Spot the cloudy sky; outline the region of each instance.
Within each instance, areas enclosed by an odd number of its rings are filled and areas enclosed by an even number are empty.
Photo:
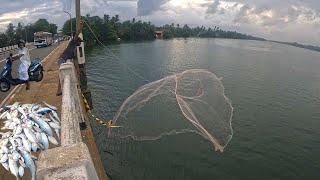
[[[101,15],[105,13],[113,15],[119,14],[122,20],[134,18],[149,21],[159,25],[172,22],[181,24],[213,26],[217,25],[224,29],[237,31],[269,39],[287,41],[296,41],[308,44],[320,45],[320,0],[81,0],[82,6],[82,14]],[[39,18],[46,18],[51,22],[58,24],[60,27],[68,17],[63,12],[63,10],[74,12],[74,0],[1,0],[2,4],[0,7],[0,30],[3,31],[9,22],[16,23],[21,21],[26,24],[34,22]]]

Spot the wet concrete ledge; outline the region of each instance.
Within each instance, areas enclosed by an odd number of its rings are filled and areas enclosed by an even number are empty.
[[[67,121],[73,123],[73,128],[76,128],[76,136],[80,137],[79,141],[68,140],[70,133],[62,132],[62,141],[62,146],[56,147],[51,146],[49,150],[40,153],[37,163],[37,179],[107,179],[107,177],[96,145],[94,139],[89,120],[84,111],[83,101],[79,93],[77,93],[78,97],[78,102],[74,101],[69,103],[71,109],[67,110],[66,109],[62,110],[62,97],[56,97],[56,91],[58,86],[59,76],[59,69],[57,64],[57,60],[60,55],[67,46],[67,42],[63,42],[46,58],[46,62],[44,63],[45,75],[43,81],[39,83],[31,83],[31,90],[27,91],[21,85],[8,101],[6,104],[10,104],[14,102],[29,103],[40,103],[44,101],[57,107],[60,115],[63,111],[66,113],[72,111],[79,112],[69,118],[77,117],[74,122]],[[77,131],[80,119],[85,121],[89,127],[85,130]],[[15,179],[15,177],[8,172],[3,173],[2,168],[0,172],[1,179]],[[69,130],[69,132],[73,132],[72,128],[66,124],[64,128]],[[30,179],[28,172],[22,179]],[[73,91],[78,90],[78,85],[75,85]],[[62,125],[66,122],[62,120]],[[74,85],[77,82],[73,81]],[[69,143],[63,143],[67,141]]]

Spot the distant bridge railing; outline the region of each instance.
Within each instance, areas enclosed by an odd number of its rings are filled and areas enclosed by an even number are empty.
[[[4,59],[7,57],[5,56],[9,56],[10,53],[16,54],[18,51],[18,45],[11,45],[13,46],[9,46],[0,48],[0,60]]]
[[[82,140],[79,123],[83,121],[84,116],[80,98],[79,82],[76,74],[74,64],[69,61],[60,66],[60,82],[62,86],[62,93],[61,120],[61,147],[50,149],[41,153],[39,157],[37,172],[37,179],[65,179],[76,180],[80,179],[87,180],[99,180],[87,146]]]
[[[18,49],[18,45],[11,45],[13,46],[9,46],[0,48],[0,54],[3,53],[7,52],[8,51]]]

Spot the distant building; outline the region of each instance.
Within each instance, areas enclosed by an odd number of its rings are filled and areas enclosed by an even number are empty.
[[[155,31],[155,35],[157,39],[159,39],[163,38],[164,32],[162,31]]]

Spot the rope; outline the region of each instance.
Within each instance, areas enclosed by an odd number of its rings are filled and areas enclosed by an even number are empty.
[[[83,21],[89,29],[92,34],[97,41],[104,49],[108,51],[110,55],[126,68],[133,74],[139,78],[147,82],[151,82],[150,81],[146,79],[138,73],[136,72],[131,68],[125,64],[121,62],[121,60],[118,56],[113,53],[111,49],[110,49],[100,41],[96,34],[91,27],[89,23],[84,20]],[[105,126],[109,128],[119,128],[122,126],[114,126],[112,120],[107,121],[107,122],[98,118],[94,115],[90,109],[90,107],[84,95],[85,94],[82,94],[85,105],[88,112],[91,116],[92,118],[96,120],[97,123],[103,126]]]
[[[146,79],[138,73],[136,72],[131,68],[125,64],[121,62],[121,60],[118,56],[113,53],[111,49],[110,49],[105,45],[101,42],[95,33],[92,29],[90,25],[84,20],[83,20],[89,29],[90,31],[101,46],[109,52],[113,57],[114,58],[117,60],[132,73],[139,78],[147,82],[151,82],[147,79]]]
[[[96,122],[100,125],[105,126],[109,128],[119,128],[122,126],[114,126],[112,120],[107,121],[103,120],[100,119],[95,116],[90,109],[90,107],[84,95],[85,94],[82,94],[83,100],[87,111],[91,116],[92,118],[96,120]]]

